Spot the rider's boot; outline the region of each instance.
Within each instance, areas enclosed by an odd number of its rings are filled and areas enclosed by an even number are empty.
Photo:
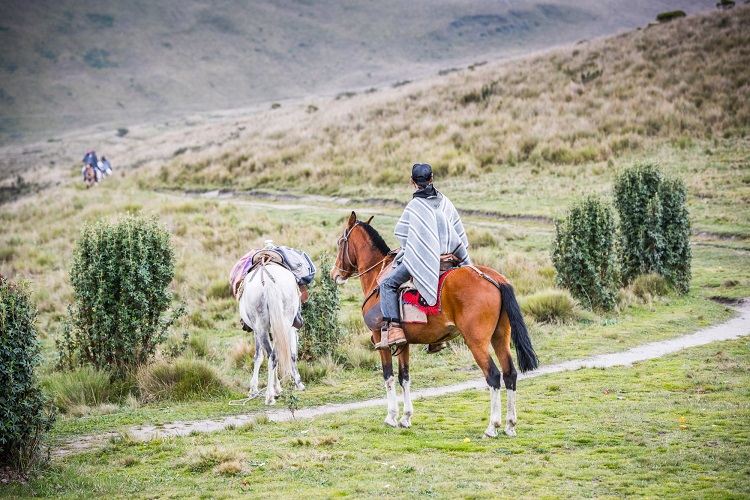
[[[426,347],[426,351],[429,355],[430,354],[436,353],[448,347],[446,342],[438,342],[436,343],[428,344]]]
[[[387,338],[387,343],[388,347],[397,346],[407,343],[405,335],[400,323],[398,322],[392,321],[389,326]]]

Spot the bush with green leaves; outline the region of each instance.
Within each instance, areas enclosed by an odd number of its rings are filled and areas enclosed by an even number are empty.
[[[304,324],[299,333],[299,358],[309,360],[318,360],[327,355],[333,356],[343,335],[343,330],[338,319],[340,304],[339,290],[337,286],[330,278],[331,262],[329,257],[325,256],[319,268],[315,281],[309,285],[309,300],[302,304],[302,313]]]
[[[35,325],[37,310],[27,291],[25,284],[17,286],[0,274],[0,465],[26,470],[42,459],[41,439],[50,428],[54,420],[54,413],[40,388],[34,371],[40,362],[40,346]]]
[[[565,217],[556,221],[556,237],[552,257],[553,263],[557,271],[557,285],[567,289],[584,305],[593,309],[609,310],[615,307],[618,287],[615,246],[616,240],[614,215],[610,205],[592,194],[579,200],[569,211]]]
[[[613,190],[615,204],[620,220],[621,273],[624,283],[629,284],[638,275],[654,273],[664,276],[672,287],[682,293],[688,292],[691,276],[690,221],[686,203],[687,192],[682,179],[664,177],[656,164],[650,163],[641,163],[620,173],[616,178]]]
[[[114,377],[124,377],[127,372],[147,362],[168,336],[168,329],[185,312],[181,306],[167,314],[172,304],[172,297],[169,287],[174,274],[174,257],[169,232],[159,224],[156,216],[149,218],[128,214],[111,223],[101,220],[92,225],[86,224],[76,245],[70,277],[74,293],[75,305],[70,307],[62,338],[57,341],[61,365],[70,367],[87,364],[110,371]]]

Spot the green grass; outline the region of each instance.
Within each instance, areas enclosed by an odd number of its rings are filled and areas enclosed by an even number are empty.
[[[680,20],[613,39],[584,43],[541,58],[477,66],[472,72],[319,105],[315,114],[283,106],[279,113],[191,120],[187,123],[131,126],[125,138],[71,134],[66,140],[7,150],[15,168],[32,164],[45,190],[0,204],[0,273],[13,279],[28,279],[39,307],[38,327],[43,344],[42,380],[54,380],[55,341],[72,294],[68,277],[71,255],[82,224],[129,211],[155,213],[170,230],[177,257],[173,296],[189,310],[172,331],[174,349],[187,332],[189,340],[181,362],[197,359],[221,381],[217,392],[199,389],[198,401],[185,401],[163,390],[157,402],[118,393],[106,406],[94,400],[59,418],[49,436],[53,446],[104,432],[118,436],[103,450],[57,460],[27,487],[11,487],[8,494],[86,496],[230,496],[241,493],[282,495],[301,487],[312,495],[382,495],[492,497],[514,494],[521,497],[746,496],[746,451],[732,450],[731,420],[738,419],[738,435],[745,431],[747,396],[734,381],[736,364],[746,363],[747,341],[736,342],[726,362],[706,347],[627,369],[589,370],[523,382],[519,400],[519,439],[479,442],[487,417],[486,393],[467,393],[418,402],[414,430],[383,429],[384,407],[287,424],[268,424],[262,399],[240,408],[226,403],[245,396],[251,373],[249,335],[239,329],[236,301],[227,294],[227,275],[237,258],[268,239],[307,251],[316,263],[333,252],[351,210],[372,223],[394,248],[393,226],[410,196],[407,168],[419,157],[435,166],[437,186],[463,211],[474,263],[496,268],[510,279],[521,301],[553,286],[556,273],[549,258],[555,229],[550,222],[584,192],[609,196],[615,172],[642,158],[657,161],[665,172],[685,178],[694,233],[691,290],[686,296],[657,296],[606,315],[586,313],[559,324],[527,323],[542,365],[620,351],[652,341],[677,337],[720,322],[735,314],[720,303],[750,296],[750,212],[741,209],[750,195],[748,131],[734,125],[746,113],[745,100],[732,100],[733,92],[706,92],[725,74],[735,83],[745,47],[733,13]],[[341,320],[348,331],[334,360],[305,367],[307,391],[295,394],[299,408],[384,396],[378,356],[370,349],[360,314],[362,290],[355,279],[341,289]],[[454,340],[450,349],[433,356],[413,348],[410,364],[414,390],[477,379],[482,376],[463,342]],[[232,431],[138,444],[127,438],[129,427],[253,413],[257,421]],[[78,155],[94,138],[124,159],[115,175],[90,191],[80,187]],[[208,197],[183,194],[186,188],[252,190],[260,196]],[[578,93],[567,72],[596,71],[586,60],[603,64],[605,71]],[[708,41],[721,39],[705,51],[712,64],[697,76],[692,65],[704,29]],[[659,93],[669,87],[704,101],[700,112]],[[671,423],[680,416],[691,417],[688,430],[674,430]],[[460,104],[460,97],[472,91],[485,101]],[[687,88],[670,81],[675,73],[685,75]],[[684,47],[685,57],[658,58]],[[482,98],[482,85],[502,80]],[[695,421],[707,438],[693,434]]]
[[[750,373],[745,368],[750,362],[750,338],[702,346],[626,368],[586,369],[521,381],[518,393],[518,437],[484,440],[480,437],[487,423],[489,403],[487,391],[470,391],[415,402],[414,426],[408,430],[383,427],[385,408],[375,408],[286,423],[263,423],[215,433],[138,442],[124,436],[111,441],[104,449],[53,460],[52,467],[23,486],[1,487],[9,496],[114,497],[202,496],[216,498],[239,496],[299,496],[327,498],[332,496],[381,497],[495,498],[646,497],[737,498],[749,495],[748,473],[750,422]]]

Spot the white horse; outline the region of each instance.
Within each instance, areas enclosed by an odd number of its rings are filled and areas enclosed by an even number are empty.
[[[249,395],[253,396],[258,393],[258,378],[264,351],[268,359],[268,381],[265,401],[266,405],[275,405],[275,400],[281,393],[281,388],[278,371],[282,378],[292,375],[297,390],[305,390],[297,366],[297,331],[292,325],[300,305],[297,282],[292,272],[278,265],[260,265],[244,278],[244,288],[239,304],[239,310],[242,320],[253,329],[255,340],[254,366]]]

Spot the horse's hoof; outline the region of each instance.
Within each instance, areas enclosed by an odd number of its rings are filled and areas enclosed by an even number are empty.
[[[411,427],[411,424],[409,420],[406,420],[402,418],[399,422],[398,426],[401,428],[405,428],[407,429]]]
[[[300,382],[300,383],[296,385],[296,389],[299,391],[305,391],[306,388],[304,384]]]
[[[516,431],[511,427],[506,427],[506,428],[504,431],[505,435],[512,437],[516,436]]]
[[[398,426],[396,419],[390,416],[389,416],[385,419],[384,424],[386,425],[394,428]]]
[[[496,438],[498,437],[498,433],[497,429],[493,426],[489,426],[485,431],[483,435],[484,440],[485,439],[491,439]]]
[[[265,402],[266,405],[269,406],[274,406],[275,404],[275,399],[268,400],[268,398]]]

